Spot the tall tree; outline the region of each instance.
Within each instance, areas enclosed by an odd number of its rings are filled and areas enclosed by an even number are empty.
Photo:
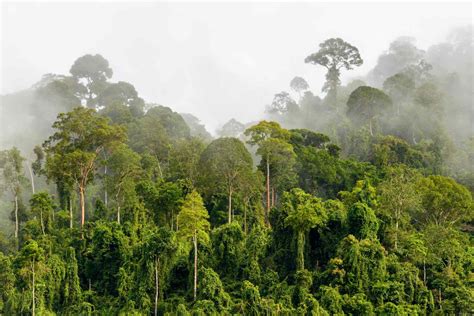
[[[30,289],[31,289],[31,312],[33,316],[36,315],[36,286],[37,288],[36,282],[40,273],[44,273],[45,267],[43,262],[44,260],[44,249],[39,246],[35,240],[30,240],[21,250],[20,256],[18,258],[19,263],[23,267],[21,273],[27,276]],[[31,281],[29,280],[31,275]]]
[[[232,118],[221,127],[217,132],[220,137],[234,137],[238,138],[242,136],[242,134],[245,130],[245,125],[238,121],[233,118]]]
[[[148,232],[146,238],[143,249],[143,259],[146,265],[152,264],[155,284],[154,307],[154,315],[158,315],[158,304],[162,295],[163,267],[166,267],[168,262],[172,257],[177,248],[175,241],[175,235],[170,231],[162,227]]]
[[[228,198],[228,223],[231,223],[233,215],[232,204],[233,195],[239,192],[242,183],[252,180],[252,158],[242,142],[235,138],[219,138],[209,144],[202,154],[199,162],[200,178],[200,187],[210,195],[218,193],[226,194]]]
[[[42,146],[37,146],[33,149],[36,156],[36,160],[32,163],[32,167],[34,172],[37,176],[41,175],[45,175],[48,181],[53,181],[56,185],[59,200],[59,204],[60,208],[69,210],[69,225],[71,229],[73,226],[73,195],[72,193],[74,185],[74,181],[73,176],[64,169],[60,167],[61,163],[60,157],[57,157],[57,163],[55,164],[50,163],[50,166],[57,165],[53,168],[46,169],[45,161],[46,156]]]
[[[212,136],[206,129],[205,125],[201,123],[201,121],[195,116],[189,113],[180,113],[180,115],[184,120],[189,127],[190,129],[190,133],[192,137],[195,137],[203,141],[208,141],[212,140]]]
[[[200,138],[192,137],[193,138],[178,141],[171,147],[170,152],[169,173],[169,179],[175,181],[181,179],[187,181],[192,187],[196,186],[199,174],[198,165],[201,155],[205,148],[205,145]]]
[[[182,117],[177,113],[172,111],[170,108],[162,106],[153,106],[147,111],[145,115],[140,118],[129,125],[128,136],[129,134],[129,146],[134,150],[141,154],[146,153],[152,155],[157,163],[160,178],[165,178],[166,168],[169,162],[169,156],[171,145],[179,141],[190,138],[190,129]]]
[[[380,210],[384,213],[388,215],[390,219],[394,222],[394,249],[397,250],[398,246],[399,234],[400,226],[407,223],[410,217],[409,213],[419,209],[421,201],[420,195],[416,189],[419,178],[419,174],[415,171],[402,166],[398,167],[394,167],[389,169],[385,180],[380,184],[378,188],[380,196],[379,203]]]
[[[402,72],[403,73],[398,73],[386,79],[383,84],[383,88],[392,99],[397,107],[397,115],[400,115],[401,106],[411,98],[414,92],[415,88],[415,83],[413,79],[409,76]]]
[[[208,220],[209,215],[203,204],[202,198],[196,191],[192,191],[186,198],[178,216],[179,228],[178,234],[183,238],[188,239],[186,240],[192,239],[194,250],[194,271],[193,294],[194,300],[196,300],[198,279],[198,245],[200,241],[205,242],[209,242],[209,237],[208,233],[210,229],[210,225]]]
[[[322,89],[323,91],[327,91],[332,97],[334,103],[337,99],[337,88],[340,84],[340,70],[344,68],[348,70],[352,69],[353,67],[362,65],[363,61],[357,48],[346,42],[340,38],[330,38],[319,45],[320,49],[317,52],[310,55],[305,58],[305,63],[309,63],[322,66],[327,69],[326,77],[326,81]]]
[[[267,110],[268,112],[272,114],[283,115],[287,113],[293,113],[297,111],[298,109],[298,105],[287,92],[283,91],[282,92],[275,94],[275,95],[271,104]]]
[[[304,270],[304,259],[305,237],[309,230],[317,226],[321,226],[325,223],[327,215],[322,205],[321,200],[309,194],[298,188],[284,193],[283,197],[282,206],[288,215],[284,220],[286,225],[291,227],[297,236],[297,257],[296,259],[298,271]]]
[[[92,180],[97,167],[100,155],[104,150],[112,148],[125,140],[125,136],[124,129],[119,126],[110,124],[106,118],[98,116],[94,110],[81,107],[67,113],[62,113],[58,115],[58,119],[53,125],[55,132],[44,144],[46,155],[46,163],[45,167],[48,178],[56,178],[64,174],[66,177],[71,178],[78,189],[80,195],[81,217],[81,228],[84,224],[85,220],[85,193],[86,187]]]
[[[107,87],[107,79],[111,79],[113,72],[109,66],[109,62],[99,54],[93,55],[88,54],[78,58],[70,68],[70,72],[74,79],[80,83],[81,79],[85,81],[84,87],[86,88],[83,94],[79,92],[79,97],[85,101],[87,106],[91,108],[96,108],[96,97]]]
[[[54,210],[54,203],[50,195],[46,192],[41,192],[34,194],[30,200],[30,204],[31,210],[33,214],[39,217],[41,227],[43,235],[48,231],[49,233],[51,226],[52,222],[52,218]]]
[[[0,167],[2,170],[3,185],[10,193],[13,197],[14,201],[14,211],[15,225],[14,234],[15,238],[18,238],[19,226],[19,201],[21,190],[23,186],[27,180],[24,175],[23,166],[23,161],[26,159],[21,156],[20,152],[15,146],[11,149],[0,152]]]
[[[446,177],[437,175],[433,175],[422,179],[417,184],[417,188],[421,195],[421,209],[417,212],[413,216],[416,221],[422,225],[433,224],[441,226],[451,226],[458,227],[463,221],[470,222],[474,217],[474,206],[472,196],[467,188],[459,184],[453,179]]]
[[[281,184],[285,178],[291,182],[292,178],[295,177],[294,169],[295,159],[293,148],[288,142],[291,136],[290,132],[283,128],[276,122],[261,121],[260,123],[249,128],[245,131],[245,135],[249,138],[247,143],[254,146],[258,146],[257,153],[261,158],[260,167],[266,176],[266,208],[265,221],[269,224],[268,217],[274,199],[270,200],[271,192],[270,174],[271,169],[281,175]]]
[[[301,99],[301,93],[309,89],[309,86],[305,79],[301,77],[297,76],[293,78],[290,83],[290,88],[296,92],[297,92]]]
[[[367,86],[361,86],[352,92],[347,102],[348,111],[347,112],[348,116],[358,123],[368,123],[370,133],[373,137],[373,121],[392,106],[392,102],[389,96],[382,91],[378,89]]]
[[[116,211],[116,216],[117,221],[120,225],[121,219],[121,208],[123,205],[127,196],[131,194],[135,193],[135,181],[138,180],[141,174],[140,161],[140,156],[123,143],[113,150],[111,156],[107,159],[107,163],[109,170],[106,180],[107,186],[106,191],[109,187],[114,198],[117,212]]]
[[[143,115],[143,111],[145,104],[143,99],[139,97],[137,92],[134,86],[127,82],[120,81],[109,85],[100,94],[97,98],[97,107],[107,107],[116,104],[124,105],[128,107],[133,115],[137,117]]]

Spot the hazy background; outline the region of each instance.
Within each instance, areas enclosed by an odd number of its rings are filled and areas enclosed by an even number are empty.
[[[325,69],[304,63],[304,57],[317,50],[319,43],[330,37],[341,37],[358,48],[364,61],[364,65],[350,72],[343,72],[343,84],[347,79],[366,74],[377,62],[378,56],[389,47],[390,42],[399,36],[413,36],[418,47],[425,50],[431,45],[443,41],[451,29],[472,23],[472,3],[393,3],[351,3],[345,4],[305,3],[171,3],[15,3],[3,2],[1,9],[1,95],[30,87],[46,73],[68,74],[70,67],[77,58],[88,53],[101,54],[109,61],[114,73],[112,81],[124,80],[132,83],[147,102],[154,102],[169,106],[175,111],[192,113],[201,119],[209,131],[214,132],[218,126],[233,117],[244,122],[254,120],[262,116],[264,105],[270,103],[275,93],[288,88],[289,81],[296,75],[304,77],[317,93],[324,82]]]

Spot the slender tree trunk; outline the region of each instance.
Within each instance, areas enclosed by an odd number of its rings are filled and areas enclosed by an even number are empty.
[[[266,183],[267,199],[266,212],[265,217],[265,221],[268,225],[268,219],[270,211],[270,171],[269,158],[267,154],[266,165]]]
[[[81,229],[83,228],[85,221],[85,190],[84,186],[81,185],[79,189],[80,193],[80,197],[81,215]]]
[[[247,235],[247,202],[245,202],[244,205],[244,234]]]
[[[369,127],[370,135],[373,136],[372,121],[372,119],[369,119]]]
[[[171,210],[171,231],[175,230],[174,229],[174,210]]]
[[[426,287],[426,261],[427,260],[423,259],[423,280]]]
[[[229,190],[228,201],[228,223],[230,224],[232,221],[232,189],[230,186]]]
[[[69,198],[69,207],[70,223],[70,229],[74,228],[73,227],[73,213],[72,200],[70,195]]]
[[[103,183],[104,189],[104,203],[107,208],[108,205],[108,200],[107,183],[106,179],[107,173],[107,166],[105,163],[104,168],[104,179]]]
[[[34,193],[35,195],[35,188],[33,172],[32,172],[30,164],[27,161],[26,166],[27,164],[27,168],[29,172],[31,185],[33,195]]]
[[[412,140],[413,144],[417,145],[417,143],[415,135],[414,127],[412,125]]]
[[[398,229],[399,225],[398,222],[398,218],[396,221],[396,229],[395,236],[394,249],[397,250],[398,246]]]
[[[399,224],[399,213],[400,213],[397,209],[396,213],[396,217],[395,230],[396,230],[395,232],[395,236],[394,249],[397,250],[398,244],[398,240]]]
[[[43,219],[43,213],[44,212],[40,211],[40,222],[43,236],[44,234],[45,236],[45,229]]]
[[[118,205],[117,208],[117,221],[120,226],[121,221],[120,220],[120,205]]]
[[[297,261],[297,270],[299,271],[304,269],[304,250],[305,236],[303,231],[299,231],[298,233],[297,240],[298,256]]]
[[[33,257],[32,264],[32,315],[35,316],[35,260]]]
[[[160,178],[161,180],[163,177],[161,166],[161,165],[158,158],[157,157],[158,167]]]
[[[160,260],[161,259],[157,258],[155,264],[155,302],[154,311],[154,315],[157,316],[157,311],[159,296],[159,274],[160,264]]]
[[[14,196],[15,204],[15,238],[18,239],[19,227],[18,210],[18,196],[15,192],[15,198]]]
[[[194,244],[194,288],[193,295],[194,301],[196,301],[197,293],[197,276],[198,268],[197,270],[198,262],[198,257],[197,250],[198,252],[197,243],[197,233],[195,229],[193,240]]]

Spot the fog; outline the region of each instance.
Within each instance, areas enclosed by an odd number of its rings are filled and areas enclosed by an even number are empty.
[[[288,89],[289,82],[295,75],[305,78],[314,94],[319,94],[325,79],[324,68],[304,63],[304,58],[318,49],[318,44],[331,37],[340,37],[358,48],[364,61],[363,66],[342,73],[342,84],[347,83],[350,79],[366,75],[376,66],[379,55],[386,51],[393,40],[400,36],[414,37],[417,48],[426,50],[431,46],[444,41],[452,29],[472,23],[472,5],[468,3],[396,3],[359,3],[339,4],[317,3],[172,3],[130,3],[2,3],[1,36],[1,95],[10,94],[30,87],[46,73],[67,74],[74,61],[83,54],[100,54],[108,60],[114,72],[111,81],[126,81],[132,83],[145,101],[167,105],[177,112],[191,113],[200,119],[211,133],[231,118],[244,122],[255,121],[264,116],[265,105],[270,104],[275,93]],[[2,124],[7,119],[2,113]]]

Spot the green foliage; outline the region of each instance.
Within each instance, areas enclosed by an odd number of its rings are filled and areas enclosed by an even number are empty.
[[[320,289],[320,300],[322,307],[332,315],[344,315],[343,308],[343,303],[344,303],[342,295],[339,293],[338,288],[334,288],[329,286],[322,286]]]
[[[231,299],[228,293],[225,292],[223,285],[218,275],[215,271],[210,268],[201,267],[200,271],[200,288],[198,298],[201,300],[209,300],[213,302],[215,307],[219,312],[223,312],[225,310],[229,307],[231,303]]]
[[[98,222],[95,227],[91,236],[89,244],[83,255],[84,272],[85,279],[90,282],[91,288],[98,293],[110,295],[117,295],[118,282],[117,275],[126,257],[129,250],[127,238],[120,229],[118,224],[113,222],[108,223]]]
[[[31,212],[38,218],[40,222],[43,235],[51,230],[52,224],[52,218],[54,210],[54,203],[50,195],[46,192],[41,192],[33,195],[30,201]]]
[[[179,141],[171,148],[170,152],[169,175],[169,179],[173,181],[182,180],[188,181],[191,186],[195,187],[197,182],[199,172],[198,163],[202,153],[205,148],[205,144],[200,140],[196,138],[187,139]]]
[[[386,95],[383,91],[367,86],[361,86],[352,92],[347,102],[348,111],[347,112],[348,116],[354,120],[358,124],[364,124],[368,123],[370,134],[373,135],[373,121],[374,119],[392,106],[392,102],[389,96]]]
[[[244,234],[239,224],[235,222],[229,224],[225,224],[216,228],[212,231],[211,236],[214,258],[215,256],[215,270],[223,276],[227,276],[233,279],[238,274],[241,263],[241,258],[244,247]]]
[[[235,138],[220,138],[210,143],[202,153],[198,164],[199,174],[198,188],[208,196],[222,195],[227,196],[228,204],[228,223],[232,222],[233,215],[234,211],[232,203],[233,195],[240,194],[241,188],[245,186],[247,182],[254,180],[252,176],[252,158],[242,142]]]
[[[362,293],[358,293],[352,296],[344,295],[345,302],[344,307],[344,312],[350,315],[374,315],[374,308],[371,302],[367,300],[366,296]]]
[[[324,225],[327,216],[319,199],[311,196],[300,189],[294,189],[289,192],[285,192],[282,201],[282,206],[288,215],[284,221],[286,225],[291,227],[297,236],[297,269],[300,270],[304,269],[304,258],[305,236],[311,228]]]
[[[376,237],[379,226],[379,223],[374,211],[366,204],[361,202],[357,202],[349,208],[347,220],[349,232],[355,236],[359,239],[375,239]]]
[[[31,119],[34,135],[28,135],[33,146],[52,131],[46,123],[60,112],[50,137],[33,151],[36,161],[31,165],[16,148],[0,151],[0,209],[15,221],[15,239],[9,236],[11,229],[4,225],[0,234],[0,314],[10,315],[272,315],[472,315],[474,252],[471,234],[473,222],[471,143],[467,135],[469,116],[462,118],[469,96],[458,84],[470,80],[464,75],[446,75],[443,67],[433,67],[420,59],[425,55],[406,39],[397,40],[379,60],[376,69],[365,79],[385,91],[370,87],[359,79],[340,87],[340,71],[362,64],[358,49],[340,39],[329,39],[320,45],[320,51],[307,57],[306,61],[327,68],[324,100],[311,92],[303,78],[295,77],[289,87],[299,94],[298,102],[286,91],[274,95],[271,117],[281,122],[262,121],[244,131],[247,125],[231,119],[218,133],[225,138],[212,139],[198,119],[156,104],[146,104],[131,83],[107,81],[113,74],[106,59],[99,55],[85,55],[76,61],[69,76],[48,74],[30,90],[18,96],[36,108],[21,114]],[[2,96],[11,109],[12,96]],[[76,229],[80,207],[82,227]],[[28,188],[25,173],[30,176],[31,192]],[[454,57],[458,50],[447,44]],[[349,111],[340,111],[346,103]],[[24,117],[11,116],[17,122]]]
[[[473,219],[474,211],[472,196],[470,192],[464,187],[452,179],[441,176],[434,175],[421,179],[418,184],[418,188],[421,195],[422,203],[421,211],[414,218],[424,225],[431,223],[442,226],[447,225],[459,225],[464,221],[469,221]]]
[[[208,220],[209,216],[203,204],[202,197],[195,191],[193,191],[186,196],[186,197],[180,211],[178,215],[178,222],[179,228],[178,235],[184,238],[189,238],[193,236],[198,236],[198,238],[204,242],[209,242],[209,237],[208,233],[210,229],[210,226]]]
[[[119,82],[108,85],[108,87],[104,89],[98,97],[97,102],[99,107],[105,107],[105,113],[110,114],[114,113],[107,109],[112,106],[115,106],[118,110],[117,106],[122,105],[126,106],[129,110],[131,116],[137,117],[142,115],[144,106],[144,100],[139,97],[137,92],[132,84],[123,81],[119,81]],[[118,118],[118,117],[112,114],[112,117]],[[112,118],[115,123],[117,121]],[[122,121],[123,124],[127,121]]]
[[[79,189],[81,196],[81,225],[84,226],[85,212],[85,191],[86,187],[93,179],[98,165],[99,155],[107,149],[111,149],[125,140],[125,133],[122,127],[110,124],[106,118],[98,116],[94,110],[79,107],[68,113],[62,113],[58,115],[58,120],[52,125],[56,132],[43,144],[46,154],[46,158],[45,173],[48,179],[59,183],[63,183],[69,190],[74,185]]]
[[[379,280],[383,280],[386,272],[385,250],[377,240],[372,240],[368,239],[358,240],[353,235],[349,235],[342,240],[337,250],[337,254],[340,259],[342,259],[342,267],[344,270],[344,287],[353,294],[361,291],[367,291],[371,284]]]
[[[381,168],[387,166],[399,164],[403,164],[413,168],[423,169],[432,167],[429,153],[424,152],[411,146],[404,140],[391,136],[380,137],[380,140],[372,146],[372,154],[371,161],[377,166]]]

